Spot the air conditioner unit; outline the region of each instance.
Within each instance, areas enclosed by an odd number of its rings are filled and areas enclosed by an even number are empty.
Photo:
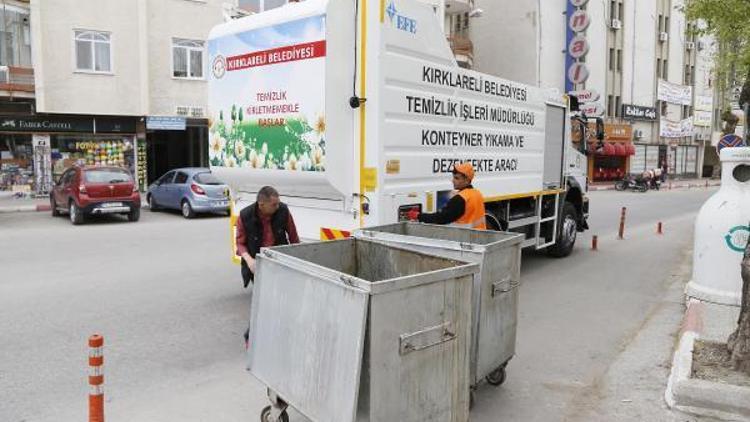
[[[611,29],[616,30],[618,30],[622,28],[622,21],[621,21],[618,19],[612,19],[610,25]]]
[[[176,109],[176,115],[179,116],[189,116],[190,114],[190,107],[186,106],[177,106]]]
[[[666,42],[669,38],[669,36],[667,32],[660,32],[659,37],[660,42]]]
[[[688,41],[690,42],[686,42],[685,46],[687,50],[693,50],[695,48],[695,44],[696,43]]]
[[[639,129],[635,129],[633,133],[634,134],[634,138],[639,139],[641,139],[643,136],[643,131]]]
[[[191,107],[190,110],[190,116],[196,118],[200,118],[205,116],[205,111],[203,107]]]

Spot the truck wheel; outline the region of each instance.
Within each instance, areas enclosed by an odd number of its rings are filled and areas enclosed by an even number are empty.
[[[260,417],[261,422],[288,422],[289,418],[287,412],[285,411],[280,414],[280,417],[276,420],[273,419],[271,413],[271,406],[266,406],[262,411]]]
[[[78,225],[84,222],[84,217],[83,213],[73,200],[71,200],[69,206],[69,210],[70,220],[73,225]]]
[[[577,235],[577,212],[575,206],[569,202],[566,202],[563,207],[560,222],[561,226],[558,233],[555,245],[548,248],[548,252],[551,256],[560,258],[569,256],[574,247]]]

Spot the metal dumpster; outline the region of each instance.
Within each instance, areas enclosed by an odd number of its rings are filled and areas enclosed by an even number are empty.
[[[468,421],[472,281],[479,269],[478,265],[416,252],[372,241],[351,238],[337,241],[302,244],[265,249],[259,254],[251,310],[248,370],[268,387],[272,405],[263,410],[261,421],[286,420],[286,405],[292,406],[314,422]]]
[[[472,388],[484,379],[493,385],[501,385],[505,379],[505,367],[515,353],[518,300],[518,288],[520,281],[521,243],[524,235],[514,233],[469,229],[446,226],[404,222],[388,225],[362,229],[354,234],[355,238],[369,239],[437,256],[480,264],[480,277],[475,278],[473,298],[471,367],[470,371]]]

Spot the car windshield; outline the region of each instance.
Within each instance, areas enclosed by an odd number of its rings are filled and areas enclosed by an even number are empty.
[[[205,185],[222,185],[223,183],[218,179],[210,172],[200,173],[196,174],[193,178],[197,183]]]
[[[91,169],[85,171],[85,181],[91,183],[120,183],[129,182],[132,180],[130,175],[125,170],[108,168],[106,169]]]

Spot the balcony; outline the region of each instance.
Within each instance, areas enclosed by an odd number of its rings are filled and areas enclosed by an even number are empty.
[[[455,34],[447,38],[452,51],[460,67],[470,69],[473,65],[473,44],[470,38],[464,35]]]
[[[35,91],[35,87],[34,72],[33,68],[13,66],[0,66],[0,95],[4,96],[30,98],[34,97]]]

